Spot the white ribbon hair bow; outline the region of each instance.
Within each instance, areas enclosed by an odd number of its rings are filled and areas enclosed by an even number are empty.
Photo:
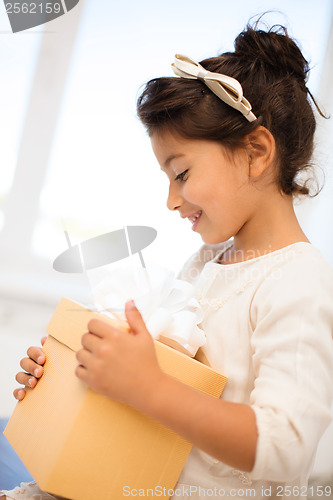
[[[202,80],[210,90],[224,102],[235,109],[242,113],[249,122],[255,121],[257,118],[251,111],[252,107],[248,100],[243,95],[243,90],[241,84],[235,79],[226,75],[208,71],[205,69],[198,63],[186,56],[178,54],[176,54],[174,63],[171,65],[175,74],[183,78]]]

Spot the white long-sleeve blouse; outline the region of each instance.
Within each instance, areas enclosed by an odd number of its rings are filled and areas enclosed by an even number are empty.
[[[255,464],[251,474],[237,471],[195,448],[191,452],[175,489],[175,498],[199,499],[204,497],[219,498],[223,496],[266,498],[299,498],[313,495],[307,491],[307,481],[314,459],[318,441],[331,420],[330,408],[333,396],[333,271],[318,249],[309,243],[299,242],[250,260],[224,265],[217,262],[233,242],[229,241],[219,245],[205,245],[185,263],[179,277],[195,284],[198,298],[204,310],[204,318],[201,325],[207,336],[204,352],[211,366],[227,376],[228,381],[221,399],[251,405],[255,413],[258,435]]]

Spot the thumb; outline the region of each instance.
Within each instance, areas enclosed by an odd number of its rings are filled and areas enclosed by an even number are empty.
[[[131,300],[125,303],[125,313],[131,332],[135,334],[146,334],[150,335],[143,319],[133,300]]]

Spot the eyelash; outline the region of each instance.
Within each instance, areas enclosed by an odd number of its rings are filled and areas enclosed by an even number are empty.
[[[187,169],[181,173],[177,175],[175,179],[176,181],[179,180],[182,182],[185,182],[186,178],[185,180],[184,177],[187,173],[188,171],[188,169]]]

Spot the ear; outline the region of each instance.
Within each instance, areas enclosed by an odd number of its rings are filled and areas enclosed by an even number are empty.
[[[276,147],[274,137],[268,129],[262,126],[259,126],[246,137],[246,148],[249,159],[249,173],[250,177],[257,178],[261,176],[273,163],[275,159]]]

